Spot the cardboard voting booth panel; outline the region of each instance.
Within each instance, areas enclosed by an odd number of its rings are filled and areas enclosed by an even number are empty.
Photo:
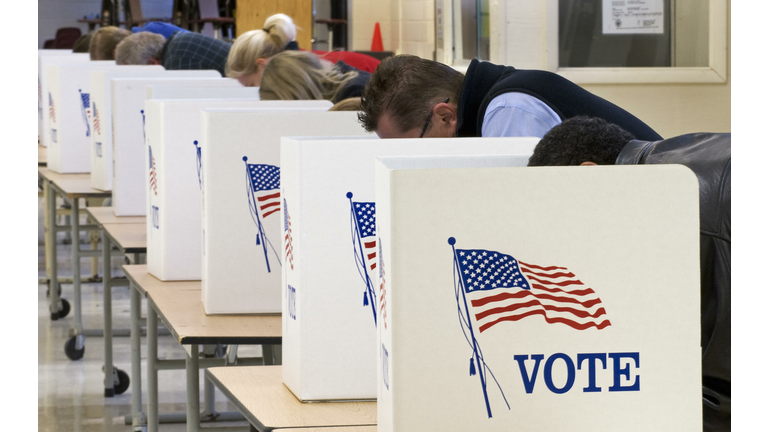
[[[48,50],[38,50],[38,107],[39,127],[38,132],[41,144],[47,147],[52,138],[49,134],[50,127],[49,122],[57,113],[57,107],[50,104],[52,97],[48,89],[47,66],[53,64],[82,63],[90,61],[89,54],[85,53],[73,53],[69,50],[64,53],[59,52],[55,54],[51,52],[41,53]],[[52,51],[60,51],[58,50],[49,50]]]
[[[381,140],[375,139],[284,138],[281,147],[281,174],[284,244],[280,249],[283,253],[283,382],[301,401],[376,399],[376,329],[380,321],[378,310],[378,246],[374,192],[374,161],[377,156],[400,155],[508,155],[500,161],[510,166],[525,166],[539,138],[465,138]]]
[[[202,178],[200,158],[204,145],[202,137],[202,108],[259,108],[300,106],[327,109],[329,104],[324,101],[265,101],[237,99],[219,100],[202,100],[147,100],[145,106],[147,139],[146,158],[147,205],[146,212],[149,218],[147,241],[147,264],[149,273],[163,281],[184,280],[200,280],[202,262]]]
[[[52,170],[59,173],[90,173],[90,144],[92,108],[90,100],[90,88],[89,71],[94,70],[103,70],[117,67],[114,61],[90,61],[84,62],[48,65],[46,71],[50,100],[51,112],[48,135],[51,139],[48,146],[48,167]]]
[[[230,86],[204,87],[153,85],[147,86],[147,99],[166,99],[170,100],[189,99],[250,99],[248,100],[260,99],[259,87],[243,87],[235,80],[230,78],[226,78],[222,80],[229,80],[234,81],[234,85]]]
[[[328,136],[332,135],[365,136],[355,112],[328,112],[329,104],[322,110],[247,111],[235,112],[204,110],[204,147],[202,151],[203,191],[203,261],[202,294],[205,311],[209,314],[259,313],[281,313],[281,267],[283,263],[281,248],[282,235],[280,172],[280,138],[284,136]]]
[[[179,85],[205,85],[218,82],[224,85],[240,85],[234,80],[222,80],[219,73],[214,70],[186,70],[184,71],[167,71],[161,77],[143,78],[126,78],[112,79],[113,158],[112,207],[116,216],[133,216],[146,214],[146,185],[145,126],[145,117],[146,87],[152,84]]]
[[[59,55],[73,54],[72,50],[56,49],[38,49],[38,123],[38,140],[41,141],[41,137],[43,134],[43,99],[42,86],[41,84],[43,72],[40,68],[41,67],[39,59],[40,56]]]
[[[379,287],[378,400],[378,429],[385,432],[464,430],[501,431],[517,430],[630,431],[668,430],[700,432],[702,425],[699,277],[698,180],[688,168],[675,165],[519,168],[403,169],[384,158],[376,166],[376,199],[383,277]]]
[[[113,69],[91,71],[89,75],[90,85],[90,101],[92,106],[91,129],[91,188],[107,191],[112,191],[112,141],[113,137],[112,124],[112,105],[111,78],[140,77],[158,77],[166,72],[162,66],[136,65],[122,65]]]

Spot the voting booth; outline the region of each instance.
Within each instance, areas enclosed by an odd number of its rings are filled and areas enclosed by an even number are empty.
[[[332,103],[325,101],[326,105],[322,109],[250,110],[205,110],[202,157],[203,207],[203,254],[202,297],[205,311],[209,314],[264,313],[281,313],[282,235],[280,169],[280,139],[284,136],[365,136],[365,132],[358,121],[356,112],[327,112]]]
[[[112,91],[111,79],[129,77],[159,77],[166,72],[162,66],[156,65],[122,65],[113,69],[91,71],[89,76],[91,93],[90,100],[92,106],[91,129],[91,188],[107,191],[112,191],[112,141],[113,137],[112,126]]]
[[[145,169],[148,223],[147,230],[147,260],[148,272],[162,281],[201,280],[202,252],[202,178],[200,158],[204,145],[202,137],[202,108],[259,108],[301,106],[324,110],[328,108],[327,101],[265,101],[238,99],[208,100],[148,100],[145,105],[147,140]],[[225,88],[204,88],[211,91],[229,90]]]
[[[103,70],[117,67],[114,61],[88,61],[90,62],[67,63],[48,65],[46,71],[50,99],[51,113],[49,120],[49,129],[46,135],[51,138],[48,147],[48,166],[52,171],[60,173],[89,173],[91,168],[90,159],[90,153],[92,105],[90,99],[90,88],[89,71],[94,70]]]
[[[38,82],[38,138],[40,141],[43,134],[43,99],[42,86],[41,82],[43,78],[41,77],[44,75],[39,58],[42,56],[57,55],[64,55],[73,54],[72,50],[58,49],[38,49],[38,74],[37,78]]]
[[[147,85],[147,100],[154,99],[176,100],[181,99],[247,99],[251,100],[260,99],[259,87],[242,87],[236,80],[229,78],[225,78],[222,80],[231,80],[238,84],[232,86],[200,87],[157,85]]]
[[[378,431],[391,432],[462,430],[502,431],[517,430],[622,431],[676,430],[701,431],[702,423],[699,276],[698,180],[690,170],[678,165],[512,168],[411,169],[401,161],[381,158],[376,167],[377,227],[382,249],[380,264],[384,271],[380,287],[378,361]]]
[[[62,52],[53,53],[47,51],[60,51],[58,50],[38,50],[38,103],[39,127],[38,131],[40,142],[43,146],[48,146],[52,138],[49,134],[50,127],[49,123],[58,113],[56,105],[51,105],[52,96],[48,87],[47,70],[47,66],[54,64],[81,63],[90,61],[89,54],[85,53],[73,53],[69,50]]]
[[[224,86],[240,85],[234,80],[222,80],[217,70],[191,70],[177,71],[166,71],[161,77],[137,78],[122,78],[112,79],[113,159],[112,207],[116,216],[135,216],[146,215],[146,186],[145,175],[146,171],[145,140],[145,117],[146,87],[151,84],[178,85],[206,85],[217,82]]]
[[[377,214],[374,192],[374,161],[377,156],[400,155],[520,155],[512,159],[501,159],[509,166],[525,166],[539,138],[467,138],[417,139],[283,138],[281,149],[281,176],[283,216],[283,297],[283,382],[301,401],[376,399],[376,327],[380,324],[378,286],[380,271],[378,260]]]

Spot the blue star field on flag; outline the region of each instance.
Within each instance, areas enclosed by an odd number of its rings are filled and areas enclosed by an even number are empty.
[[[521,274],[518,262],[513,256],[485,250],[468,250],[456,249],[461,276],[465,283],[465,288],[467,293],[480,290],[489,290],[499,288],[516,288],[530,290],[530,285],[525,276]]]
[[[360,237],[365,238],[371,236],[376,236],[376,227],[375,202],[355,202],[354,214],[360,229]]]
[[[263,164],[248,164],[248,171],[253,187],[253,191],[256,192],[267,190],[280,189],[280,168],[276,166]]]

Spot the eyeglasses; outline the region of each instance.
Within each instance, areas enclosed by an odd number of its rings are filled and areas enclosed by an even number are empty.
[[[422,130],[420,135],[419,138],[423,138],[423,137],[426,132],[429,125],[434,112],[434,108],[428,116]],[[450,98],[446,98],[442,103],[448,103],[449,99]]]

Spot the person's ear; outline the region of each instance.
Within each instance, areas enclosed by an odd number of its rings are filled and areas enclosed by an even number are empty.
[[[581,163],[580,166],[597,166],[599,165],[591,161],[585,161]]]
[[[263,70],[269,62],[270,58],[258,58],[255,60],[256,70],[258,71]]]
[[[436,134],[432,136],[441,136],[446,137],[455,135],[458,119],[457,111],[456,107],[448,103],[438,103],[433,109],[433,118],[435,122],[435,127],[439,130],[439,135]]]
[[[150,57],[148,63],[146,64],[151,65],[159,65],[161,64],[159,60],[153,57]]]

